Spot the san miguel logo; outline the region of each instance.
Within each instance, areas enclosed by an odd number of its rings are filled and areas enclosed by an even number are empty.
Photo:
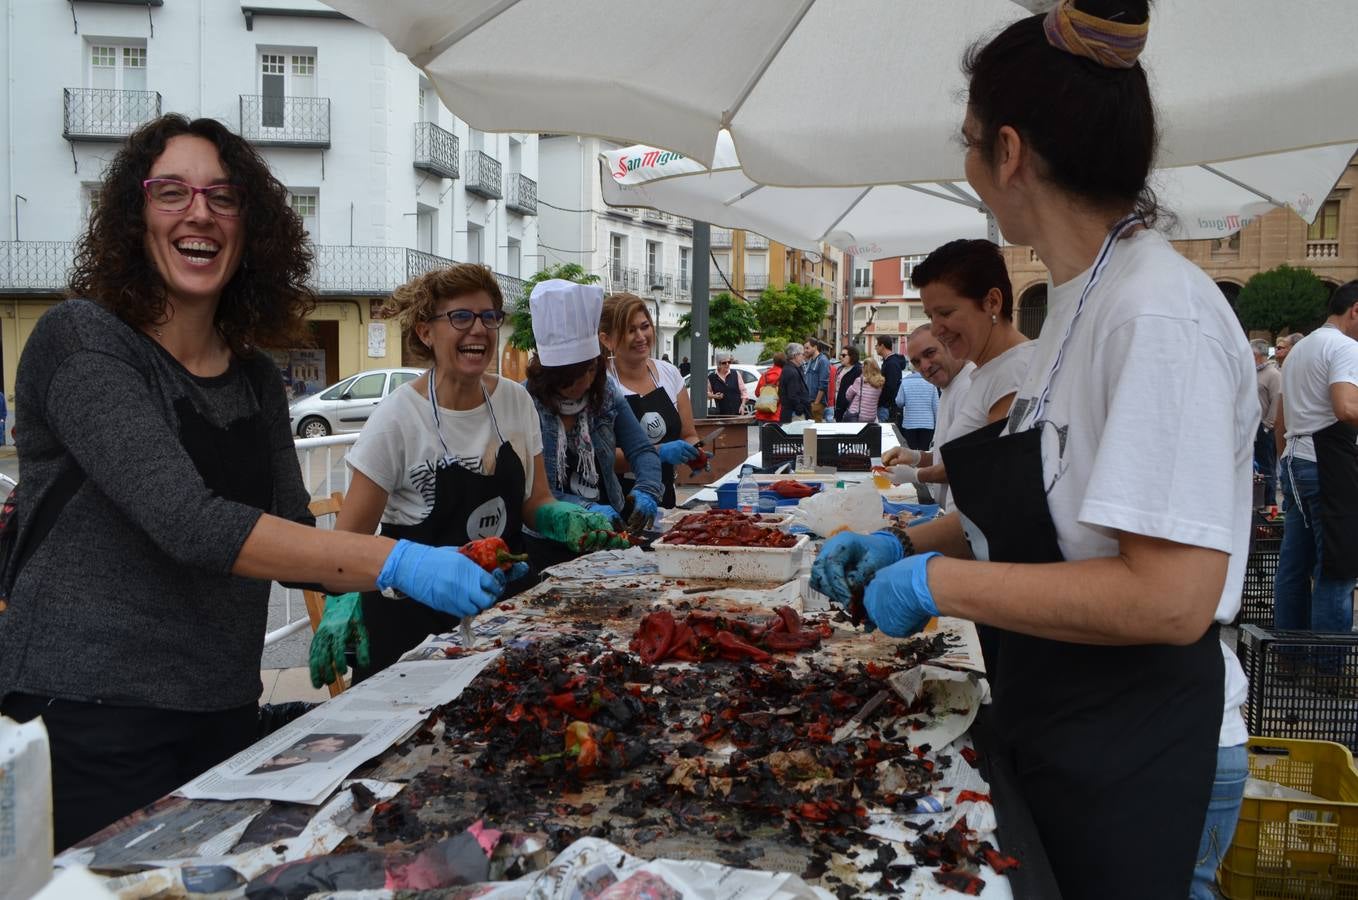
[[[682,154],[670,151],[656,149],[637,155],[620,157],[613,173],[616,179],[623,179],[628,173],[642,168],[655,167],[687,158]]]
[[[1230,214],[1219,218],[1198,218],[1198,226],[1203,229],[1212,229],[1222,231],[1234,232],[1248,226],[1254,221],[1254,217],[1248,216],[1243,217],[1236,214]]]

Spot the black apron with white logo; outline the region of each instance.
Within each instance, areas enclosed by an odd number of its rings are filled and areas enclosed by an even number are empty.
[[[493,536],[502,537],[513,552],[523,552],[522,515],[526,478],[525,470],[513,446],[501,435],[490,401],[482,389],[486,408],[499,441],[493,474],[476,473],[458,463],[444,443],[445,455],[434,476],[433,500],[426,518],[413,525],[381,524],[381,534],[398,540],[403,539],[432,546],[459,546],[467,542]],[[459,624],[459,618],[433,609],[409,597],[388,598],[372,590],[362,594],[363,618],[370,640],[370,666],[355,669],[355,682],[387,667],[429,635],[450,632]],[[442,442],[434,385],[436,375],[431,369],[429,390],[434,426]],[[532,583],[528,578],[513,584],[520,590]]]
[[[629,394],[625,397],[629,406],[651,443],[655,446],[682,438],[682,421],[678,409],[665,390],[658,383],[648,364],[647,369],[656,387],[645,395]],[[675,482],[675,467],[662,461],[661,471],[664,490],[659,506],[672,509],[676,504]],[[625,478],[623,482],[623,494],[630,493],[635,483],[635,478]]]
[[[1114,647],[1074,644],[991,628],[994,718],[1000,751],[1016,775],[1065,900],[1171,898],[1187,897],[1213,783],[1224,700],[1224,667],[1215,624],[1192,646],[1147,645]],[[1052,427],[1035,415],[1034,427],[1003,435],[1005,422],[996,423],[941,447],[955,505],[977,558],[996,562],[1049,563],[1064,560],[1048,505],[1042,458],[1042,427]],[[1125,224],[1109,235],[1081,302],[1085,301]]]

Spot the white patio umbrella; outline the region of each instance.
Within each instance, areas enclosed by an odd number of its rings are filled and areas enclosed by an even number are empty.
[[[712,153],[713,169],[707,169],[697,160],[639,144],[600,155],[603,200],[611,206],[652,208],[728,227],[747,229],[793,247],[817,250],[821,241],[866,259],[925,253],[951,238],[992,236],[981,203],[964,181],[845,187],[773,187],[756,184],[742,168],[729,134],[722,132]],[[1278,207],[1291,208],[1309,224],[1358,149],[1358,142],[1270,154],[1212,165],[1181,166],[1157,170],[1153,181],[1163,205],[1176,215],[1168,232],[1175,238],[1224,238],[1249,224],[1255,217]]]
[[[672,149],[711,167],[719,131],[728,128],[748,177],[761,184],[807,186],[962,180],[962,156],[954,140],[961,116],[959,58],[967,45],[1053,0],[689,0],[669,3],[593,0],[326,0],[330,6],[381,32],[427,74],[449,108],[479,130],[592,134]],[[1157,0],[1146,56],[1164,131],[1161,164],[1181,166],[1358,140],[1358,5],[1351,0]]]

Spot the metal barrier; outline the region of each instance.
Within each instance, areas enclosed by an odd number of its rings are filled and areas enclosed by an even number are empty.
[[[348,468],[343,461],[347,448],[356,442],[359,433],[352,433],[317,438],[299,439],[294,443],[304,484],[312,499],[322,499],[337,491],[347,491],[350,477]],[[300,590],[278,586],[284,593],[284,611],[286,624],[266,634],[264,644],[269,646],[309,627],[309,620]],[[317,518],[316,528],[333,529],[334,515],[328,515]],[[300,610],[300,618],[293,619],[294,610]]]

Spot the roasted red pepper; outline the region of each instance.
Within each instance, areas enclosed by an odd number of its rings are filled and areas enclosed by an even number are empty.
[[[730,660],[737,660],[748,658],[758,662],[762,662],[771,659],[771,654],[739,639],[736,635],[729,631],[720,631],[713,637],[713,642],[717,647],[721,657]]]
[[[783,498],[803,499],[811,496],[817,492],[817,488],[800,481],[792,479],[787,479],[774,482],[768,488]]]
[[[490,537],[463,544],[458,551],[469,558],[485,571],[492,572],[498,570],[507,571],[517,562],[528,560],[527,554],[513,554],[504,540],[499,537]]]
[[[998,874],[1003,874],[1009,870],[1018,868],[1021,863],[1014,857],[1001,853],[985,842],[981,842],[979,849],[979,853],[988,865]]]
[[[672,645],[677,625],[672,615],[667,611],[662,610],[648,614],[643,618],[637,633],[628,646],[648,664],[654,664],[665,659]]]

